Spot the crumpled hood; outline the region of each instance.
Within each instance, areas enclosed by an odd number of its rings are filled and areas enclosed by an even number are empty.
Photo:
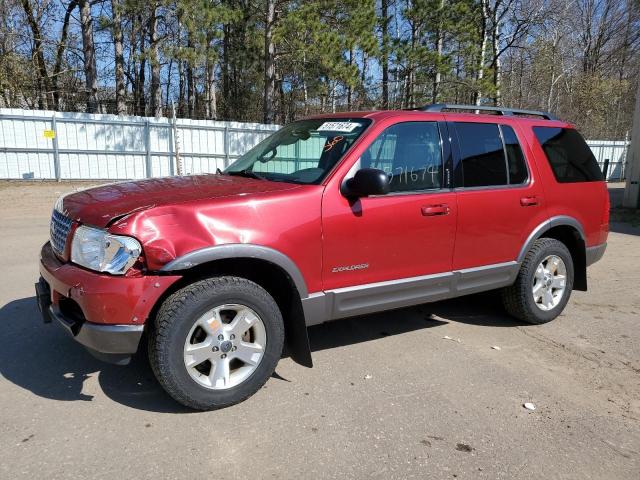
[[[155,207],[200,200],[287,190],[298,188],[295,184],[274,182],[227,175],[197,175],[189,176],[159,178],[110,184],[92,188],[70,194],[64,197],[62,208],[66,215],[81,223],[102,228],[114,221],[131,213],[142,211]]]

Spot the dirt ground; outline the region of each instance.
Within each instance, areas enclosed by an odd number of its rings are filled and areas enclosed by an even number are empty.
[[[495,295],[487,294],[321,325],[310,329],[315,367],[309,370],[283,358],[268,385],[245,403],[220,411],[201,413],[186,412],[162,392],[143,357],[124,368],[100,363],[74,343],[58,326],[41,324],[33,293],[40,244],[47,240],[51,207],[56,197],[80,184],[0,183],[0,263],[3,267],[0,294],[0,478],[193,478],[197,477],[314,479],[337,478],[640,479],[640,228],[613,222],[606,257],[589,270],[590,292],[575,292],[563,316],[544,326],[523,325],[503,314]],[[526,401],[537,405],[534,412],[522,408]]]

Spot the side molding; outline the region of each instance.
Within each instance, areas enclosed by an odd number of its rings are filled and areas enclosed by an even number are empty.
[[[542,236],[543,233],[554,227],[561,226],[570,226],[575,228],[578,232],[582,239],[586,243],[586,239],[582,225],[575,218],[567,216],[556,216],[550,218],[539,225],[533,230],[525,242],[519,253],[517,260],[518,264],[523,262],[525,256],[532,246],[535,240]]]
[[[516,278],[521,264],[514,261],[480,267],[402,279],[348,287],[311,294],[308,298],[301,300],[308,326],[331,320],[426,303],[512,285]]]
[[[274,249],[260,245],[250,244],[225,244],[216,246],[207,247],[193,251],[175,259],[162,267],[161,271],[166,272],[170,272],[190,269],[198,265],[216,260],[236,258],[252,258],[266,261],[275,264],[284,270],[292,279],[300,295],[301,299],[307,298],[308,294],[306,283],[300,271],[296,265],[289,257]]]

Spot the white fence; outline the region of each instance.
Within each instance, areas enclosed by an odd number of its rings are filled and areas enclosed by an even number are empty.
[[[215,172],[217,168],[223,168],[267,136],[277,130],[279,126],[250,123],[207,121],[178,119],[175,125],[168,119],[38,111],[15,109],[0,109],[0,178],[9,179],[133,179],[176,174],[178,155],[185,174],[208,172]]]
[[[621,141],[589,140],[587,142],[595,156],[602,171],[605,172],[605,163],[608,159],[608,166],[606,169],[607,181],[620,181],[625,179],[625,173],[630,143],[628,140]]]
[[[267,136],[277,130],[280,126],[252,123],[226,122],[177,119],[175,126],[170,120],[141,117],[124,117],[78,113],[62,113],[16,109],[0,109],[0,179],[133,179],[176,174],[178,156],[185,174],[212,172],[223,168]],[[624,178],[629,141],[587,141],[602,168],[609,159],[608,180],[620,180]]]

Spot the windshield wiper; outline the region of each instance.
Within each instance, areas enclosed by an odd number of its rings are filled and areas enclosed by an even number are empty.
[[[248,169],[243,169],[245,170],[235,171],[227,171],[226,173],[229,175],[241,176],[255,179],[264,180],[264,177],[261,176]]]

